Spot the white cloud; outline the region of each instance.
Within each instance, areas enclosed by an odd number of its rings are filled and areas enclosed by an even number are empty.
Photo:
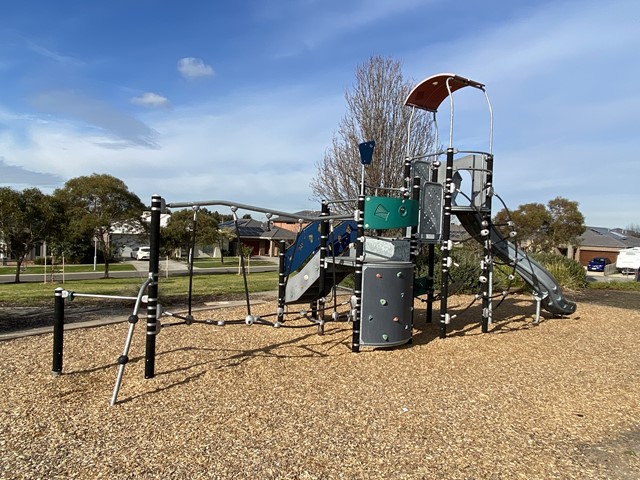
[[[212,67],[204,63],[202,59],[191,57],[186,57],[179,60],[177,68],[181,75],[187,78],[195,78],[199,77],[212,76],[214,75],[214,71]]]
[[[154,193],[162,195],[169,202],[197,201],[219,199],[287,211],[295,211],[318,207],[309,201],[311,194],[309,184],[315,172],[315,163],[322,158],[343,107],[342,95],[317,97],[312,101],[301,102],[300,98],[309,98],[308,91],[299,92],[291,98],[292,90],[286,89],[281,92],[266,92],[256,97],[245,94],[233,98],[199,105],[192,108],[177,108],[169,113],[164,109],[149,111],[143,122],[157,134],[159,147],[155,149],[141,148],[133,142],[121,142],[119,150],[114,148],[114,138],[102,129],[88,129],[71,121],[49,118],[46,123],[33,118],[26,122],[20,137],[14,132],[0,132],[0,139],[6,160],[17,167],[37,171],[45,171],[62,178],[61,183],[71,178],[94,173],[107,173],[121,179],[146,203]]]
[[[145,92],[143,95],[131,98],[131,103],[141,106],[150,107],[161,107],[168,106],[169,102],[167,98],[161,95],[151,92]]]
[[[31,99],[32,104],[42,111],[55,115],[59,115],[99,129],[110,137],[103,145],[112,148],[120,148],[124,145],[132,145],[150,148],[157,148],[157,135],[155,131],[136,118],[102,101],[71,90],[45,92],[35,95]]]

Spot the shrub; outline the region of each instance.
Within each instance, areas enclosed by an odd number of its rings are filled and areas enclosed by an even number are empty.
[[[480,264],[482,257],[482,249],[480,245],[467,242],[454,248],[452,255],[455,266],[450,271],[450,293],[477,293],[480,289],[479,279],[480,273]],[[583,288],[587,285],[586,274],[583,267],[576,261],[557,254],[533,254],[531,257],[543,266],[556,280],[561,287],[574,289]],[[523,279],[509,266],[501,262],[498,258],[494,256],[493,285],[494,291],[512,289],[528,288]],[[428,256],[424,253],[418,257],[416,264],[416,276],[426,276]],[[440,262],[441,252],[436,246],[434,281],[437,289],[440,283]],[[513,278],[509,277],[513,274]]]
[[[585,270],[579,262],[568,258],[558,254],[546,253],[533,255],[533,258],[545,267],[553,276],[561,287],[574,289],[586,287],[588,283]]]

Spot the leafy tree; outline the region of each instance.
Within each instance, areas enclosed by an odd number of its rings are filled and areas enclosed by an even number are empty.
[[[54,241],[60,237],[64,222],[64,213],[63,206],[54,199],[35,188],[26,189],[20,192],[7,187],[0,188],[0,235],[4,242],[3,247],[5,255],[16,258],[16,265],[15,282],[20,283],[20,270],[26,255],[33,249],[36,244],[47,241]]]
[[[431,118],[424,115],[414,115],[412,122],[412,132],[409,151],[407,151],[407,132],[412,110],[404,106],[404,101],[413,86],[412,82],[404,80],[399,62],[388,58],[375,56],[355,69],[356,82],[352,89],[345,93],[347,112],[339,124],[338,132],[333,136],[332,143],[321,162],[316,165],[317,173],[310,185],[315,199],[347,200],[356,198],[360,192],[361,166],[358,143],[375,139],[376,144],[372,162],[365,170],[365,183],[373,187],[396,188],[402,187],[404,177],[403,166],[405,155],[419,155],[431,150],[433,142]],[[336,210],[349,211],[351,206],[336,204]]]
[[[211,214],[213,216],[217,223],[221,223],[227,221],[229,221],[233,219],[233,215],[231,214],[222,214],[217,211],[212,211]]]
[[[193,210],[189,210],[185,209],[174,212],[169,219],[167,225],[162,232],[162,247],[167,252],[178,249],[184,249],[188,252],[192,244],[193,221]],[[217,228],[218,224],[216,217],[217,212],[210,212],[205,208],[197,210],[196,237],[196,244],[204,244],[211,245],[218,241],[218,232]]]
[[[67,181],[63,187],[54,191],[54,196],[65,205],[68,214],[69,228],[69,234],[75,238],[83,238],[87,243],[97,239],[97,244],[104,257],[104,277],[109,279],[109,264],[113,251],[111,236],[112,228],[121,227],[125,225],[134,230],[140,231],[147,227],[142,223],[141,216],[145,207],[137,195],[130,191],[123,181],[108,174],[94,174],[90,176],[82,176]]]
[[[579,237],[586,229],[584,225],[585,220],[583,215],[578,208],[578,202],[572,201],[562,197],[558,197],[549,201],[547,205],[551,218],[549,233],[549,239],[552,248],[570,245],[577,245],[579,242]]]
[[[585,231],[584,218],[578,209],[578,203],[560,197],[549,201],[546,206],[540,203],[532,203],[521,205],[509,215],[505,209],[498,212],[494,219],[494,223],[500,227],[505,235],[509,229],[504,226],[510,218],[514,223],[520,247],[528,251],[536,253],[543,252],[548,252],[556,248],[576,244],[579,236]]]
[[[503,209],[496,214],[494,221],[497,225],[504,225],[509,219],[514,223],[517,234],[517,239],[521,248],[533,252],[544,251],[547,242],[549,226],[551,222],[551,217],[545,206],[539,203],[531,203],[521,205],[515,210],[511,212],[510,219],[505,209]],[[503,227],[503,234],[510,230]]]

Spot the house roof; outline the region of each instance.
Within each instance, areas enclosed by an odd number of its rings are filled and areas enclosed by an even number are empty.
[[[298,216],[303,217],[318,217],[321,215],[321,211],[308,210],[303,210],[291,214],[297,218],[279,216],[272,219],[273,223],[287,223],[294,224],[298,223]]]
[[[640,247],[640,238],[635,237],[628,235],[622,229],[610,229],[602,227],[592,227],[588,226],[585,231],[580,237],[580,247],[601,247],[622,249],[632,247]]]
[[[273,226],[267,229],[267,224],[253,219],[238,219],[238,233],[240,238],[248,238],[274,240],[291,240],[295,239],[295,234],[287,230]],[[233,230],[235,233],[235,222],[231,220],[229,221],[219,223],[219,228],[227,228]]]

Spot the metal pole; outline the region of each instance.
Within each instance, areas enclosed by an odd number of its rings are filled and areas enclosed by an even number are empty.
[[[285,256],[286,244],[284,240],[281,240],[279,244],[279,273],[278,294],[277,317],[277,324],[282,324],[284,321],[284,317],[285,297],[286,293],[285,270]]]
[[[147,379],[155,377],[155,353],[158,317],[158,284],[159,262],[160,238],[160,222],[162,206],[162,198],[158,195],[153,195],[151,201],[151,220],[150,243],[150,254],[148,280],[149,280],[148,292],[147,315],[146,343],[145,360],[145,378]]]
[[[434,294],[434,286],[435,264],[435,244],[428,244],[428,261],[427,268],[428,266],[427,279],[427,296],[426,319],[426,323],[432,323],[433,319],[433,304],[435,295]]]
[[[128,356],[133,337],[135,326],[139,319],[139,309],[142,301],[143,295],[151,280],[147,279],[140,287],[132,315],[129,316],[128,320],[129,324],[129,328],[122,355],[118,359],[119,367],[110,403],[111,407],[115,405],[122,381],[124,372],[125,365],[129,362],[129,356]]]
[[[93,267],[93,271],[96,271],[97,267],[97,237],[94,237],[94,258]]]
[[[326,257],[327,259],[329,228],[329,220],[322,220],[320,227],[320,269],[318,283],[318,295],[319,311],[318,320],[320,320],[318,328],[318,333],[324,333],[324,327],[325,301],[324,292],[326,284],[326,276],[328,267]],[[329,216],[329,207],[327,201],[323,200],[321,204],[321,216]]]
[[[483,231],[486,235],[483,240],[484,247],[483,276],[485,280],[482,291],[482,318],[481,331],[484,333],[488,332],[488,326],[492,319],[492,304],[491,299],[492,293],[493,259],[492,246],[490,232],[493,227],[491,217],[492,200],[493,188],[492,184],[493,168],[493,156],[489,154],[486,158],[486,178],[484,188],[486,194],[484,202],[481,222]]]
[[[428,266],[427,289],[427,302],[426,323],[432,323],[433,317],[434,290],[435,266],[435,244],[431,243],[428,246]],[[438,182],[438,171],[440,162],[435,158],[431,165],[431,176],[430,180],[433,184]],[[436,129],[436,146],[437,144],[437,127]],[[435,113],[434,115],[434,123],[435,121]]]
[[[446,338],[447,326],[450,320],[448,310],[448,293],[449,269],[452,264],[452,259],[450,255],[450,251],[452,246],[450,238],[451,215],[453,174],[453,166],[454,148],[447,148],[446,177],[444,188],[444,199],[442,225],[442,234],[441,249],[442,253],[441,266],[441,294],[440,317],[439,338]]]
[[[43,283],[46,284],[47,282],[47,277],[46,279],[47,273],[47,249],[46,242],[43,243],[44,257],[44,274]]]
[[[197,220],[197,207],[193,207],[192,235],[190,248],[189,255],[189,273],[188,296],[188,315],[191,316],[192,312],[192,293],[193,275],[193,271],[195,251],[196,236]]]
[[[410,226],[410,259],[414,267],[413,270],[413,282],[415,282],[416,274],[415,264],[419,253],[418,230],[418,224]],[[419,204],[420,199],[421,181],[420,177],[416,176],[413,179],[412,199]],[[412,306],[411,311],[411,326],[413,329],[414,321],[414,312],[413,305],[414,301],[413,297],[410,301]]]
[[[53,354],[52,373],[55,377],[61,375],[63,364],[63,346],[64,324],[64,299],[62,295],[63,289],[59,287],[55,289],[54,298],[54,319],[53,342]]]
[[[364,256],[364,213],[365,197],[362,193],[358,199],[358,206],[356,212],[357,230],[358,232],[357,237],[356,247],[354,299],[355,301],[353,316],[352,347],[352,352],[359,352],[360,348],[361,309],[362,297],[363,270]],[[360,191],[364,192],[364,180]]]

